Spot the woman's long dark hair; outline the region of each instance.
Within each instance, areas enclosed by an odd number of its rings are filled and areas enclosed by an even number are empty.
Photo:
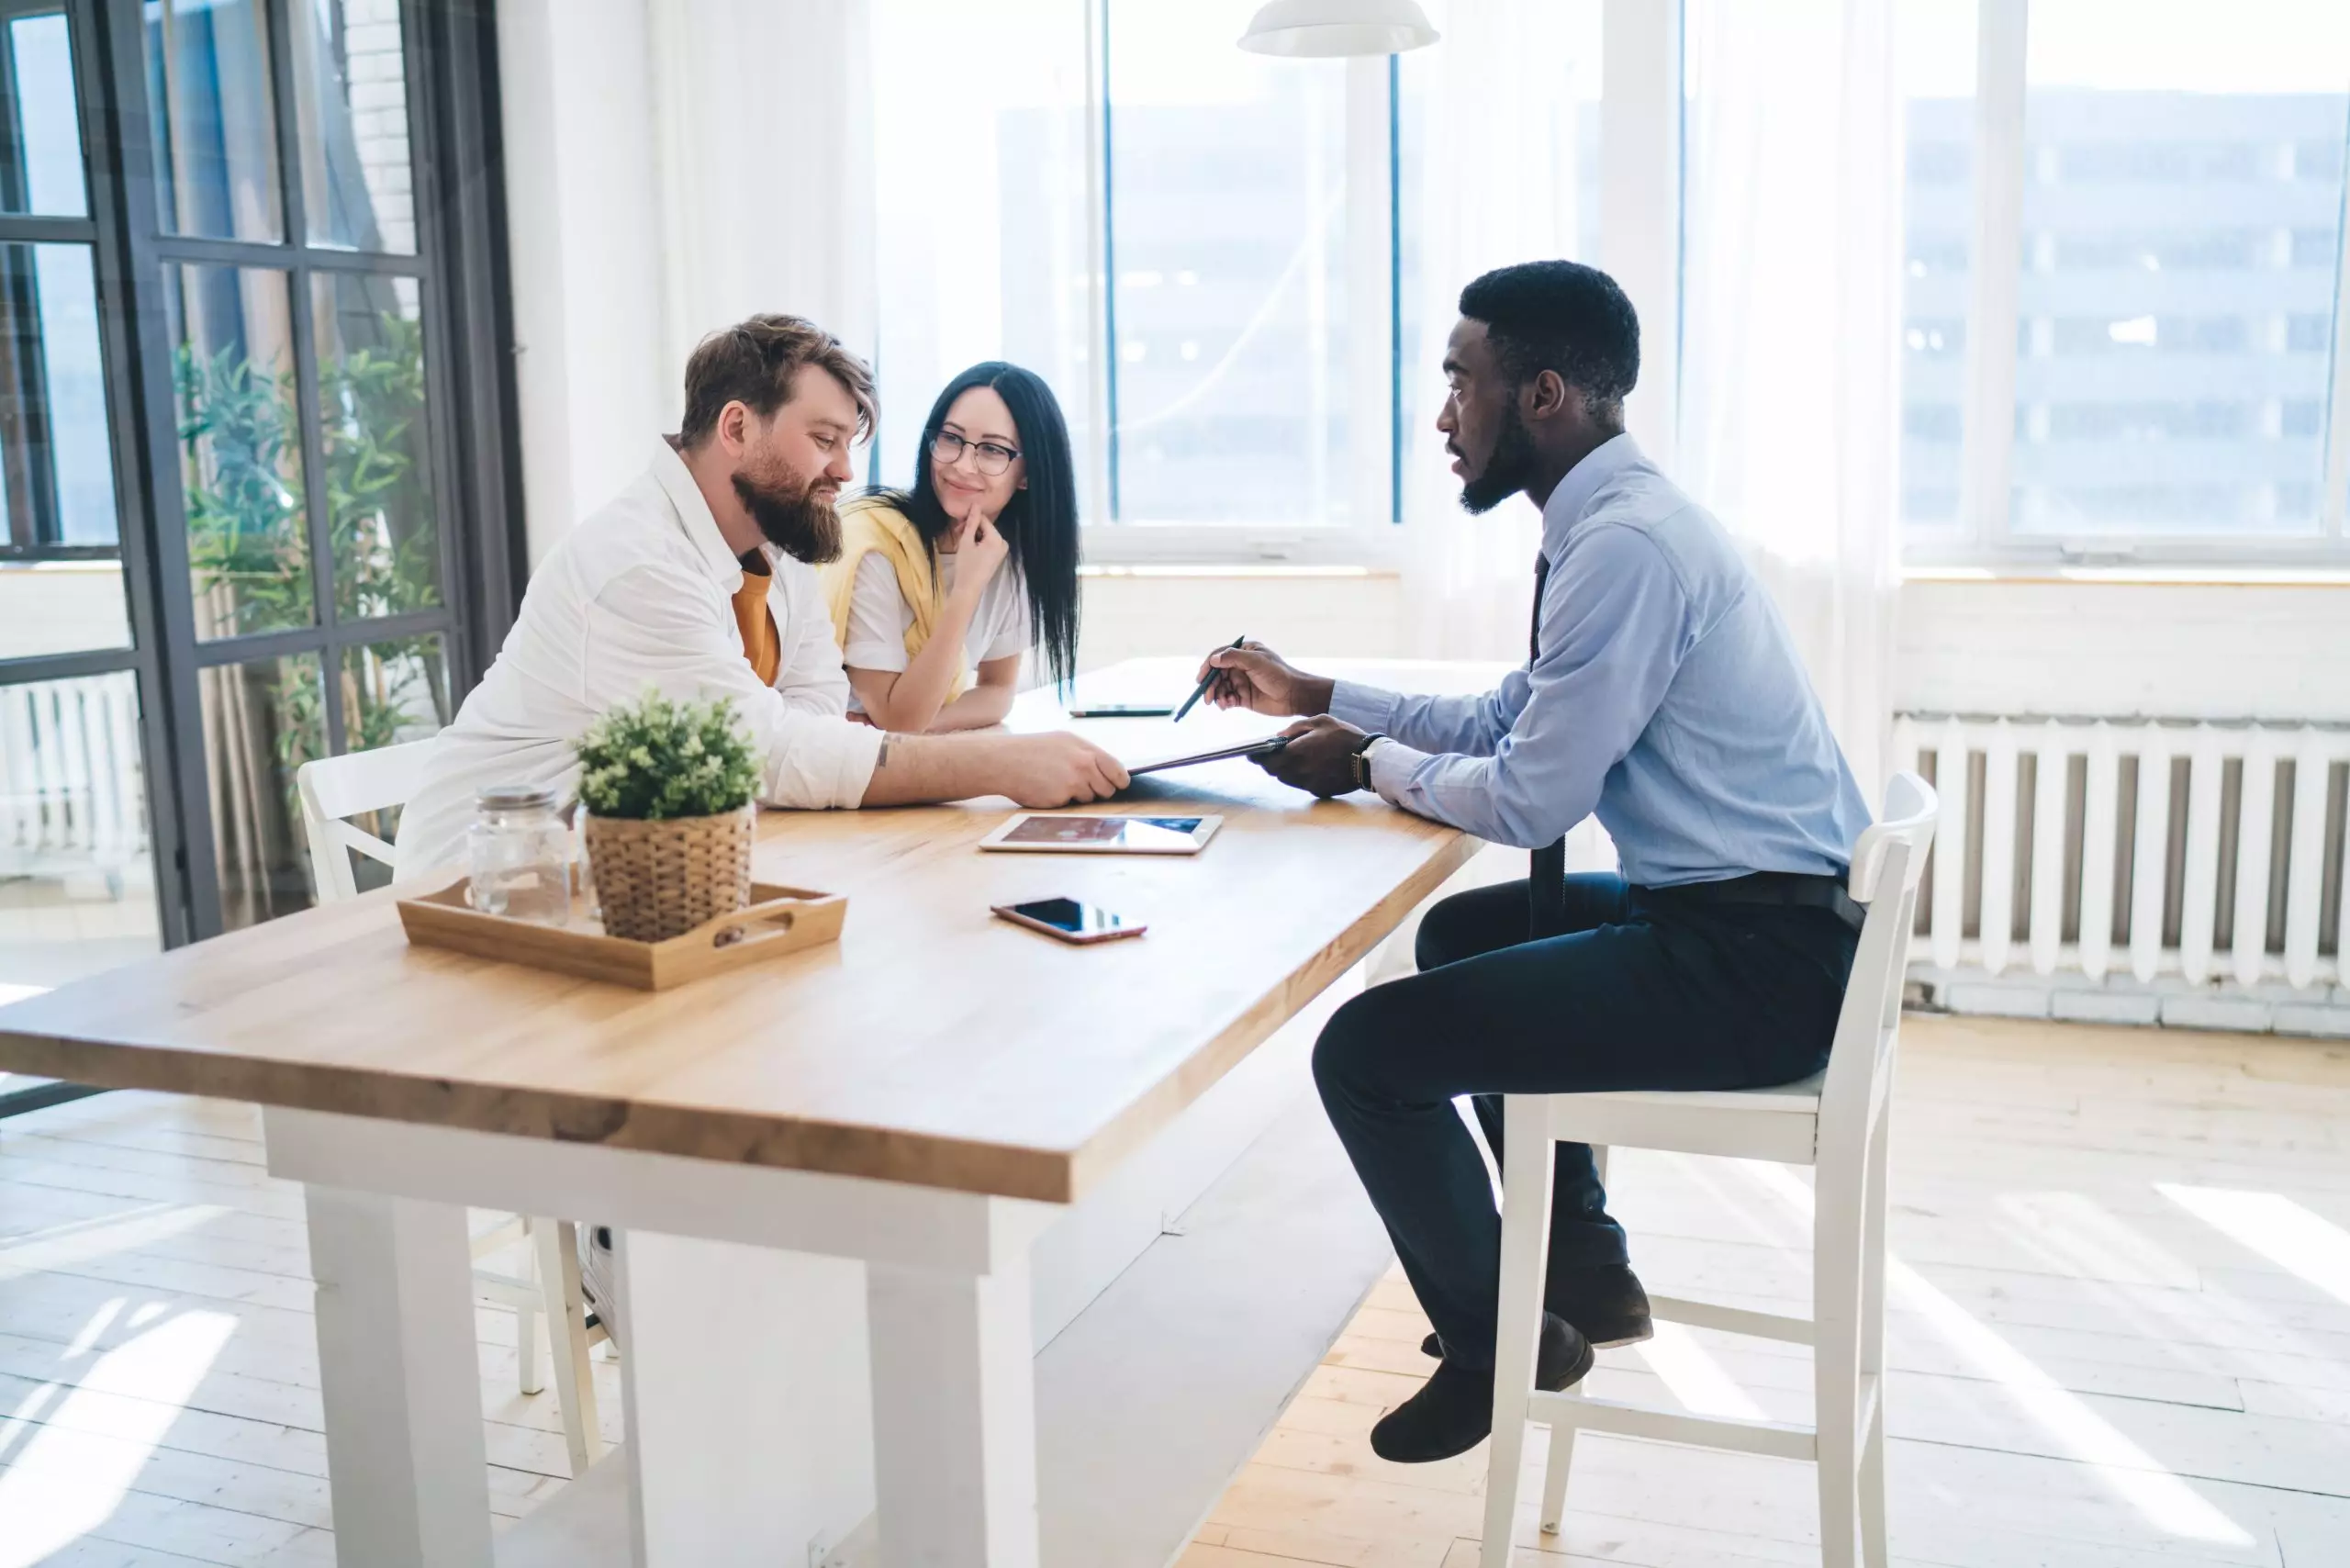
[[[908,491],[876,491],[903,511],[935,555],[937,542],[957,526],[939,500],[932,476],[932,445],[957,398],[975,386],[990,386],[1002,397],[1013,420],[1027,482],[994,521],[1009,543],[1009,567],[1019,573],[1028,598],[1031,644],[1040,649],[1054,682],[1065,684],[1074,677],[1079,637],[1080,599],[1078,577],[1080,542],[1073,459],[1064,417],[1047,383],[1029,370],[1003,362],[985,362],[957,375],[939,394],[922,429],[912,485]]]

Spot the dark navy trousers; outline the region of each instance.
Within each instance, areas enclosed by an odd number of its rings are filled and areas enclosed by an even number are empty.
[[[1565,935],[1528,940],[1528,885],[1521,881],[1463,892],[1432,908],[1418,933],[1418,974],[1371,989],[1343,1005],[1325,1028],[1314,1053],[1315,1078],[1331,1119],[1391,1236],[1406,1274],[1451,1360],[1473,1368],[1492,1365],[1501,1226],[1485,1166],[1451,1101],[1469,1095],[1497,1161],[1501,1153],[1502,1094],[1610,1090],[1734,1090],[1799,1081],[1824,1066],[1857,935],[1830,912],[1805,906],[1696,902],[1634,889],[1617,876],[1568,877]],[[1550,1257],[1552,1282],[1577,1267],[1627,1262],[1625,1234],[1612,1218],[1587,1146],[1558,1146]]]

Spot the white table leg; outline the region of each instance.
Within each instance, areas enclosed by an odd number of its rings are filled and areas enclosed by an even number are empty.
[[[852,1260],[631,1229],[617,1233],[621,1276],[621,1358],[635,1511],[635,1568],[707,1568],[715,1564],[805,1564],[847,1538],[873,1509],[871,1417],[865,1317],[865,1266]]]
[[[461,1207],[308,1184],[305,1187],[337,1562],[341,1568],[491,1568],[492,1546],[465,1210]]]
[[[879,1548],[883,1568],[1036,1568],[1039,1559],[1034,1360],[1028,1259],[1017,1249],[986,1276],[876,1263],[868,1265]]]

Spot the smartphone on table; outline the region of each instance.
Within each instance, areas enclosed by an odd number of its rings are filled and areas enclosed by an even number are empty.
[[[1144,924],[1131,923],[1113,912],[1074,899],[1058,897],[990,907],[992,914],[1072,945],[1087,945],[1142,935],[1147,928]]]

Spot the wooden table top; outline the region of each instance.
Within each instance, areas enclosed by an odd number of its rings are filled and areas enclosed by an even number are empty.
[[[109,1087],[150,1089],[1053,1201],[1072,1201],[1351,965],[1482,846],[1364,795],[1317,803],[1237,760],[1144,778],[1114,807],[1223,812],[1222,834],[1198,857],[990,855],[974,847],[1012,809],[1003,800],[864,812],[762,813],[755,873],[762,879],[847,893],[849,914],[841,941],[655,994],[407,944],[393,900],[414,883],[193,945],[0,1009],[0,1068]],[[990,905],[1061,894],[1092,901],[1151,926],[1141,939],[1073,947],[990,917]],[[1129,761],[1204,748],[1276,728],[1271,721],[1200,710],[1175,731],[1163,721],[1100,721],[1076,724]],[[1121,665],[1080,683],[1085,698],[1182,695],[1194,659]],[[1484,666],[1325,662],[1320,667],[1416,689],[1483,689],[1494,672]],[[1065,723],[1048,690],[1022,698],[1015,728]]]

